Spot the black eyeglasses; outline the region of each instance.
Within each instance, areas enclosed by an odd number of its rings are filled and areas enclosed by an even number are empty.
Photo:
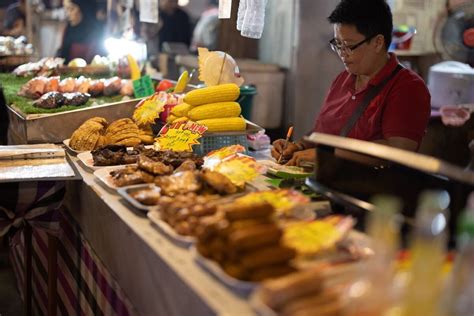
[[[334,37],[329,43],[332,50],[340,55],[343,53],[347,55],[352,55],[355,49],[356,49],[376,36],[377,35],[373,35],[373,36],[368,37],[356,44],[348,46],[342,43],[338,43],[336,39]]]

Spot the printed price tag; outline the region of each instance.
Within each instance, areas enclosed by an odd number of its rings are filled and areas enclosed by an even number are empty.
[[[149,96],[154,94],[154,87],[150,77],[147,75],[145,76],[144,76],[139,79],[133,81],[134,95],[137,98],[141,98]]]
[[[167,124],[160,130],[159,135],[155,140],[155,149],[158,150],[186,151],[192,151],[192,146],[195,145],[200,144],[199,140],[206,131],[208,127],[196,123],[191,121],[181,121],[175,123]]]

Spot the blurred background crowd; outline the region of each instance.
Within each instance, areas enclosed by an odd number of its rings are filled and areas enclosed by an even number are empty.
[[[218,1],[214,0],[193,1],[161,0],[159,4],[159,16],[158,23],[152,23],[140,22],[140,1],[108,0],[31,0],[31,15],[27,11],[26,0],[0,0],[0,35],[17,37],[22,35],[31,37],[29,41],[34,43],[37,51],[43,56],[58,56],[70,60],[77,56],[84,56],[89,57],[102,53],[104,39],[108,37],[125,38],[132,40],[146,42],[148,50],[148,56],[154,56],[166,49],[162,44],[167,42],[178,43],[181,49],[195,52],[198,46],[213,49],[218,47],[219,34]],[[28,30],[26,20],[30,16],[32,20],[32,30]]]

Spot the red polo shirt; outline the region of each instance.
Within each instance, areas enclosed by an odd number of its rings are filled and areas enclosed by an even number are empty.
[[[404,137],[415,141],[420,145],[426,129],[430,115],[430,94],[423,80],[413,71],[406,69],[402,69],[386,85],[379,94],[371,102],[349,133],[348,137],[369,141],[373,141],[393,137]],[[344,71],[333,82],[315,124],[314,131],[329,134],[339,135],[343,127],[362,100],[370,87],[378,84],[385,78],[391,74],[398,64],[398,58],[390,52],[390,60],[368,84],[363,90],[356,92],[355,87],[356,76]]]

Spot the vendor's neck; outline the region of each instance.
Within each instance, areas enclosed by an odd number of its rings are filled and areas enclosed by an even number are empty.
[[[373,65],[366,75],[365,74],[357,75],[358,83],[358,88],[362,88],[366,86],[371,79],[376,76],[381,69],[387,64],[390,59],[390,55],[387,53],[383,54],[382,54],[375,59]]]

